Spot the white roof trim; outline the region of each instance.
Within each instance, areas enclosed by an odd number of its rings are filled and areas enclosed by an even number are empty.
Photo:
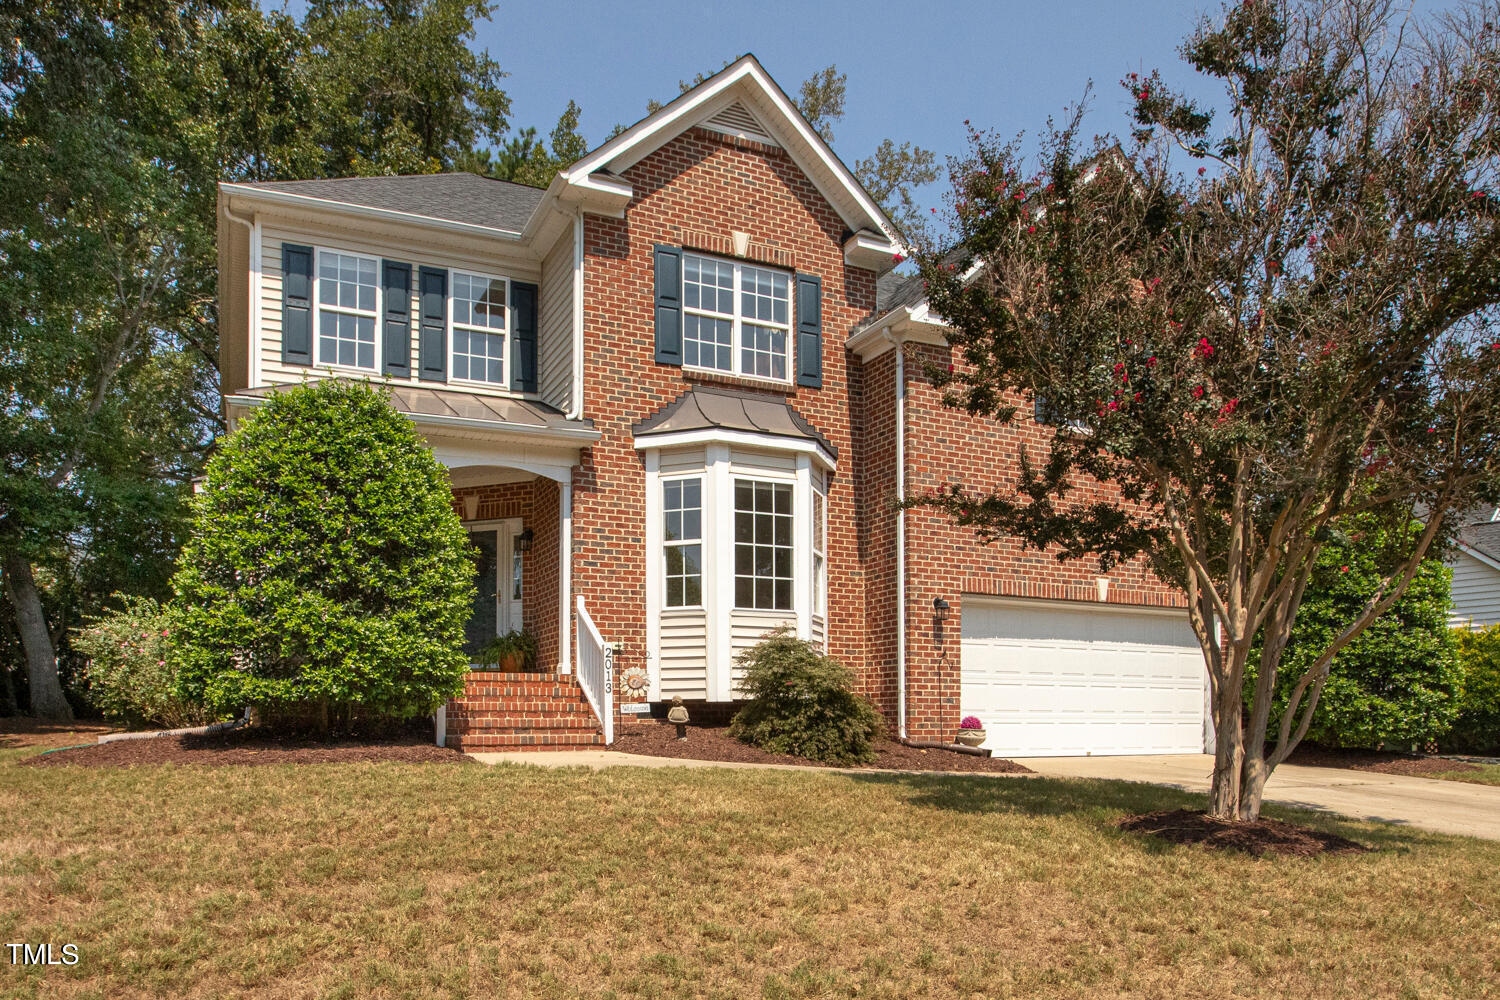
[[[231,196],[276,205],[333,212],[360,217],[405,223],[415,222],[433,228],[452,232],[491,237],[499,236],[512,240],[520,239],[521,233],[517,231],[437,218],[419,214],[355,204],[347,202],[282,191],[270,190],[242,184],[224,182],[219,185],[222,190]]]
[[[1500,572],[1500,561],[1478,550],[1461,540],[1458,540],[1457,544],[1460,551],[1486,566]]]
[[[705,428],[697,430],[656,433],[647,432],[636,437],[634,448],[639,451],[644,451],[672,447],[713,443],[721,443],[768,450],[808,454],[818,459],[831,471],[836,471],[836,460],[819,444],[810,440],[794,439],[779,435],[764,435],[746,431],[720,428]]]
[[[747,55],[579,160],[560,174],[569,184],[584,184],[589,176],[602,168],[618,173],[706,117],[715,114],[744,96],[748,109],[775,110],[780,121],[766,121],[758,115],[773,135],[785,128],[789,135],[776,135],[780,143],[795,160],[799,151],[809,155],[835,178],[847,199],[863,217],[843,218],[854,232],[866,228],[882,232],[893,242],[898,240],[893,224],[781,90],[752,54]]]

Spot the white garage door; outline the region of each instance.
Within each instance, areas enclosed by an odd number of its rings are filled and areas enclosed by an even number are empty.
[[[961,714],[979,716],[987,731],[986,747],[1003,756],[1059,756],[1202,752],[1205,745],[1205,669],[1202,654],[1184,612],[1133,610],[1052,602],[1003,602],[967,595],[962,606]]]

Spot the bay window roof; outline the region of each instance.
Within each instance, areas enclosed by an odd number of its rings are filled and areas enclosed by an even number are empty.
[[[837,459],[837,449],[826,436],[790,405],[781,400],[758,393],[700,386],[686,391],[675,400],[647,418],[633,425],[633,432],[637,440],[653,436],[708,431],[728,431],[784,438],[814,444],[832,459]]]

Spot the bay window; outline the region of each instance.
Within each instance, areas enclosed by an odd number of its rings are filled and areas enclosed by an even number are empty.
[[[663,483],[663,529],[665,606],[671,608],[698,607],[702,605],[702,479],[695,478],[668,480]]]
[[[734,485],[734,565],[735,573],[734,606],[738,609],[793,611],[793,527],[792,488],[790,484],[736,478]]]

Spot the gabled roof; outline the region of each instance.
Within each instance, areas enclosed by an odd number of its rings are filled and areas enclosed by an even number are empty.
[[[227,189],[260,192],[340,206],[375,209],[498,230],[519,235],[546,194],[543,190],[507,181],[496,180],[464,171],[438,174],[359,177],[233,184],[222,185]]]
[[[694,387],[647,418],[634,424],[632,430],[635,437],[708,430],[726,430],[799,439],[817,444],[833,458],[837,458],[837,450],[827,437],[790,405],[777,399],[750,392],[708,387]]]
[[[746,55],[578,160],[558,176],[562,183],[589,191],[598,182],[613,188],[619,185],[618,175],[689,128],[706,122],[720,128],[725,111],[732,117],[747,115],[787,152],[839,214],[852,234],[874,237],[886,250],[900,243],[895,226],[751,53]]]
[[[1489,506],[1483,506],[1469,513],[1463,520],[1463,525],[1458,532],[1458,538],[1468,548],[1495,561],[1500,563],[1500,520],[1496,519],[1496,508]]]

